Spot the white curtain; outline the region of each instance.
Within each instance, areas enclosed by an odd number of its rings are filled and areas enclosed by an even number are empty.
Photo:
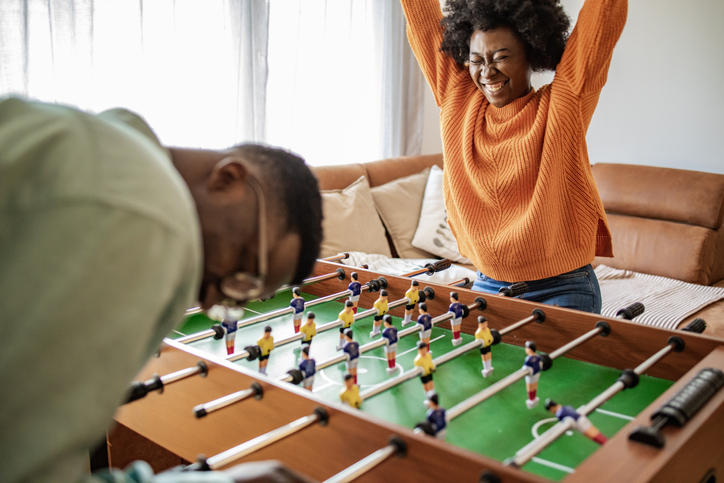
[[[267,114],[267,141],[303,154],[311,164],[318,165],[368,161],[393,156],[419,154],[421,146],[423,77],[406,40],[404,15],[398,0],[288,0],[271,3],[269,46],[269,76]]]
[[[178,0],[1,0],[0,5],[0,94],[17,94],[46,101],[68,104],[95,112],[121,106],[137,111],[146,118],[164,143],[169,145],[214,148],[224,148],[244,140],[262,141],[264,137],[267,66],[268,0],[216,0],[212,1]]]
[[[143,115],[166,145],[219,149],[245,141],[265,142],[290,149],[304,156],[310,164],[336,164],[372,160],[393,156],[419,154],[421,144],[423,79],[406,39],[404,18],[398,0],[92,0],[0,0],[0,95],[17,94],[46,101],[68,104],[95,112],[114,107],[126,107]]]

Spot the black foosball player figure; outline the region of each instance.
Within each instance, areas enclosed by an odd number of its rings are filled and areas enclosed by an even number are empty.
[[[238,325],[237,326],[238,321],[235,317],[231,317],[230,315],[226,314],[222,320],[221,325],[224,331],[225,342],[227,351],[227,355],[232,355],[235,350],[235,341]]]
[[[448,312],[452,313],[451,326],[453,333],[452,345],[456,346],[462,344],[462,339],[460,335],[463,311],[462,305],[458,301],[458,292],[450,292],[450,304]]]
[[[431,425],[437,439],[444,440],[446,433],[446,415],[445,417],[446,410],[439,405],[439,398],[438,394],[431,394],[428,399],[426,418]]]
[[[340,332],[338,345],[336,346],[336,350],[342,350],[345,342],[344,332],[351,327],[354,322],[354,303],[350,300],[345,301],[345,308],[338,314],[338,318],[343,324],[339,331]]]
[[[430,351],[430,341],[432,326],[432,318],[427,312],[427,304],[423,302],[418,304],[419,315],[417,320],[417,324],[421,326],[419,335],[420,341],[424,342],[428,347],[428,351]]]
[[[427,398],[434,394],[434,390],[433,373],[436,367],[431,355],[428,350],[428,345],[421,341],[418,341],[417,345],[418,353],[414,360],[414,366],[422,368],[421,381]],[[428,404],[426,399],[424,404]]]
[[[575,429],[591,440],[601,445],[606,443],[607,439],[585,416],[580,414],[571,406],[565,406],[557,403],[551,399],[546,399],[544,408],[554,414],[559,421],[569,418],[574,421],[573,429]]]
[[[305,300],[301,296],[301,291],[299,287],[294,287],[292,291],[292,300],[290,301],[290,305],[294,310],[292,317],[294,326],[294,332],[297,333],[299,332],[301,321],[305,307]]]
[[[304,377],[302,383],[302,387],[312,392],[312,388],[316,371],[316,363],[315,359],[309,357],[309,353],[310,349],[309,345],[303,345],[301,352],[301,361],[299,365],[299,369],[302,373]]]
[[[382,320],[388,309],[388,292],[385,290],[381,290],[380,295],[376,301],[374,302],[373,307],[379,312],[374,316],[373,329],[371,333],[370,332],[370,337],[375,337],[381,333]]]
[[[382,337],[386,340],[386,344],[384,347],[388,364],[387,372],[389,376],[397,370],[396,361],[396,354],[398,339],[397,330],[393,325],[392,317],[389,315],[384,315],[383,322],[385,328],[382,333]]]
[[[362,284],[358,280],[358,276],[357,272],[352,272],[350,276],[351,282],[348,286],[348,290],[350,290],[351,294],[348,300],[353,303],[353,311],[355,315],[357,313],[358,303],[360,297]]]
[[[265,326],[264,333],[263,337],[258,340],[257,343],[261,351],[259,358],[259,372],[266,375],[266,370],[270,353],[274,348],[274,340],[271,334],[272,330],[271,326]]]
[[[344,334],[345,336],[345,344],[343,350],[347,358],[346,365],[347,370],[354,380],[354,384],[357,384],[357,369],[360,355],[359,348],[359,344],[353,340],[353,333],[352,329],[346,329]]]
[[[418,290],[419,282],[416,280],[412,280],[410,288],[405,292],[405,296],[410,302],[405,305],[405,309],[404,318],[402,324],[403,327],[413,322],[411,319],[413,311],[419,300],[419,288]]]
[[[362,400],[359,395],[359,386],[355,383],[354,378],[351,374],[346,374],[344,378],[345,387],[340,393],[340,399],[343,404],[347,404],[357,409],[361,408]]]
[[[482,375],[485,378],[489,376],[493,372],[491,347],[493,343],[493,336],[488,326],[488,322],[486,318],[482,316],[478,316],[478,328],[475,333],[475,339],[482,340],[482,344],[480,351],[483,366]]]
[[[534,341],[527,341],[525,345],[525,351],[527,355],[524,361],[523,368],[530,368],[530,374],[525,376],[526,390],[528,394],[528,398],[526,401],[526,406],[530,409],[534,408],[538,403],[539,399],[536,395],[538,382],[542,365],[542,359],[537,353],[537,347]]]

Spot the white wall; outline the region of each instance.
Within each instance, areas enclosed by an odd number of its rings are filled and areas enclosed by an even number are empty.
[[[670,167],[720,173],[724,174],[724,88],[721,84],[724,75],[724,0],[630,0],[627,25],[615,50],[607,84],[603,91],[587,137],[591,162],[623,163]],[[439,111],[428,88],[426,92],[423,154],[442,152],[439,131]],[[584,0],[561,0],[574,22]],[[551,81],[549,75],[534,78],[534,86]]]

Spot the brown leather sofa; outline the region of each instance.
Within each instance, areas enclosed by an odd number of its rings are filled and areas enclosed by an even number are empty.
[[[724,287],[724,175],[665,168],[630,165],[600,163],[591,166],[608,218],[613,237],[615,258],[597,258],[595,264],[602,263],[612,267],[671,278],[691,283]],[[343,189],[364,175],[373,187],[413,174],[433,165],[443,166],[442,154],[394,158],[365,163],[318,167],[313,168],[323,190]],[[697,317],[704,318],[709,325],[705,334],[724,338],[724,300],[705,308],[682,322],[681,327]],[[392,254],[397,255],[391,243]]]

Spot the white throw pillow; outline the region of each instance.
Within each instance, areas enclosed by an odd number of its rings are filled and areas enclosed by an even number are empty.
[[[426,251],[443,258],[448,258],[455,262],[469,265],[471,262],[460,254],[457,243],[447,222],[447,213],[445,208],[443,192],[443,170],[437,166],[432,166],[425,190],[419,223],[412,241],[412,246]]]
[[[322,191],[323,217],[323,238],[320,257],[329,257],[342,252],[357,251],[380,254],[390,257],[391,253],[385,233],[385,229],[376,210],[367,179],[363,176],[343,190]]]
[[[371,188],[371,193],[380,216],[388,232],[399,257],[416,259],[431,258],[435,255],[412,246],[412,239],[418,226],[425,188],[429,174],[430,169],[426,167],[423,171],[406,177],[400,178],[376,187]]]

